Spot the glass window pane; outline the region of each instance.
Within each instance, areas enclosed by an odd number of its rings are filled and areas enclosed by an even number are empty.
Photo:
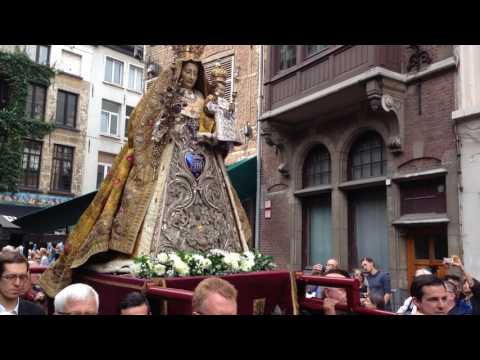
[[[105,81],[110,82],[112,82],[113,62],[113,60],[109,58],[106,59],[105,76]]]
[[[284,70],[289,68],[295,65],[296,63],[296,45],[281,45],[279,46],[278,47],[278,58],[279,70]]]
[[[137,91],[142,92],[143,90],[143,73],[141,69],[137,69],[137,77],[136,81]]]
[[[129,83],[128,87],[131,89],[135,89],[135,85],[136,75],[135,67],[134,66],[130,66],[129,71]]]
[[[448,257],[448,246],[447,237],[446,235],[443,231],[441,234],[437,235],[434,239],[434,245],[435,259],[443,259],[444,257]]]
[[[414,240],[415,246],[415,258],[418,259],[429,259],[429,239],[426,237],[419,237]]]
[[[49,47],[44,45],[39,45],[39,52],[38,63],[44,65],[48,65],[49,49]]]
[[[120,112],[120,104],[110,101],[103,99],[102,102],[102,110],[108,111],[110,112],[119,114]]]
[[[66,94],[62,91],[58,91],[57,98],[56,119],[56,123],[59,124],[64,125],[65,123],[64,114],[65,114]]]
[[[101,132],[106,133],[108,132],[109,124],[109,113],[107,112],[102,111],[101,114]]]
[[[26,113],[29,117],[33,117],[32,111],[33,93],[33,87],[30,83],[28,86],[28,90],[26,102]]]
[[[320,263],[324,264],[332,255],[331,212],[330,202],[328,197],[321,197],[313,204],[308,207],[309,224],[310,224],[308,237],[309,239],[309,265]]]
[[[123,84],[123,65],[121,62],[115,61],[114,72],[114,81],[112,81],[116,84],[121,85]]]
[[[319,52],[329,46],[327,45],[306,45],[306,55],[307,57]]]
[[[75,127],[76,114],[77,100],[77,96],[72,94],[71,93],[68,97],[67,114],[67,119],[66,123],[68,126]]]
[[[102,165],[98,165],[97,170],[97,189],[99,189],[103,180],[104,180],[104,166]]]
[[[363,177],[368,177],[381,176],[385,174],[385,169],[386,161],[381,159],[385,159],[385,147],[382,138],[376,133],[371,132],[360,138],[352,147],[350,153],[350,161],[349,163],[352,168],[349,173],[355,180]],[[356,168],[361,168],[360,175]]]
[[[34,111],[33,117],[36,119],[40,120],[44,118],[45,108],[45,99],[46,91],[45,87],[39,86],[35,86]]]
[[[114,114],[110,114],[110,134],[115,135],[117,135],[117,130],[118,116]]]

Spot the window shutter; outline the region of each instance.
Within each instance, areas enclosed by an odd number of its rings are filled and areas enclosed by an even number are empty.
[[[204,67],[208,81],[212,86],[211,72],[215,64],[215,63],[219,62],[222,66],[227,72],[226,85],[225,97],[228,101],[232,101],[232,93],[234,92],[233,85],[233,78],[234,60],[234,56],[227,56],[216,60],[205,63]]]

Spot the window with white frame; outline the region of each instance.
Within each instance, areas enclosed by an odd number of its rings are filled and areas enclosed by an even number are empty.
[[[48,45],[27,45],[26,50],[27,54],[31,60],[39,64],[44,65],[49,65],[50,55],[50,46]]]
[[[107,175],[110,170],[112,166],[111,164],[103,163],[98,163],[97,170],[97,181],[96,188],[99,189],[103,181]]]
[[[143,92],[143,69],[139,67],[132,65],[130,65],[129,70],[129,79],[128,88],[135,91],[139,92]]]
[[[123,86],[123,81],[124,63],[121,61],[114,59],[110,57],[106,57],[105,71],[105,75],[104,80],[107,82],[115,84],[121,86]]]
[[[61,61],[60,66],[61,70],[67,73],[72,74],[77,76],[81,76],[81,62],[82,58],[80,55],[64,50],[62,50]]]
[[[116,103],[108,100],[102,99],[101,124],[101,133],[105,135],[115,136],[118,137],[119,135],[119,124],[121,104]]]

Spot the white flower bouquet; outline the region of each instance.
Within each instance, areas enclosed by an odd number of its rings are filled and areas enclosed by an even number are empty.
[[[221,275],[259,271],[273,270],[276,266],[272,261],[272,257],[263,255],[258,252],[247,251],[242,253],[229,252],[224,250],[214,249],[204,254],[183,252],[161,253],[154,257],[144,255],[134,259],[134,263],[130,270],[133,276],[144,278],[159,277],[196,276]]]

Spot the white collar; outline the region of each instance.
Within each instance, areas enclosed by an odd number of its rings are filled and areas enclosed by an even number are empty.
[[[6,311],[6,309],[1,303],[0,306],[0,315],[18,315],[19,307],[19,298],[17,298],[17,303],[15,307],[12,311]]]

